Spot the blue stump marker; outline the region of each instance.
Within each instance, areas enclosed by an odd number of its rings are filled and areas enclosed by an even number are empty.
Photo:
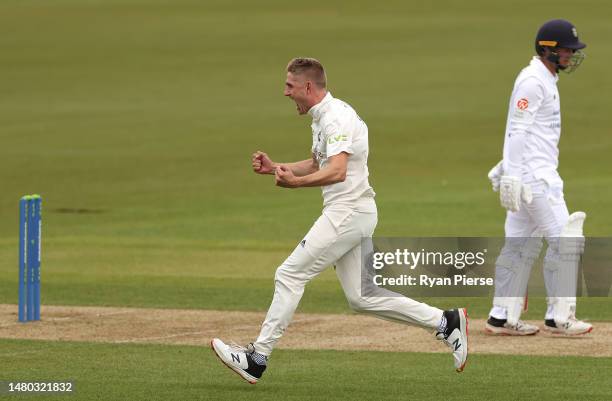
[[[26,308],[27,316],[27,320],[30,321],[34,320],[34,278],[33,271],[35,248],[35,242],[34,238],[35,232],[35,213],[33,200],[31,198],[27,200],[28,204],[27,223],[27,246],[28,248],[26,257],[27,276],[27,304]]]
[[[33,266],[33,298],[34,320],[40,320],[40,274],[41,252],[41,230],[42,222],[41,217],[42,201],[40,197],[34,199],[34,208],[35,212],[34,227],[34,237],[35,243],[34,243]]]
[[[24,196],[20,201],[19,254],[19,307],[18,316],[20,322],[24,322],[36,320],[40,320],[40,272],[41,250],[41,241],[42,237],[41,233],[42,221],[41,216],[42,200],[39,195]]]
[[[18,317],[20,322],[25,322],[26,320],[25,306],[26,294],[26,289],[25,287],[27,279],[26,274],[26,247],[27,239],[26,232],[27,200],[23,197],[20,201],[19,210],[20,221],[19,228],[19,289],[18,293],[19,303]]]

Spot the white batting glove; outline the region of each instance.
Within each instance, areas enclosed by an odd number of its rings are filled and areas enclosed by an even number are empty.
[[[502,163],[503,165],[503,160],[499,162],[489,171],[488,176],[488,177],[490,181],[494,192],[498,192],[500,187],[500,181],[501,177],[503,174],[503,170]]]
[[[532,202],[532,196],[531,187],[528,185],[523,185],[519,177],[513,176],[502,175],[500,181],[500,196],[501,206],[510,211],[515,212],[520,211],[521,200],[528,204]]]

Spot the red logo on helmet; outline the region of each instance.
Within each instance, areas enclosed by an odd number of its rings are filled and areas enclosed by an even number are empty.
[[[521,110],[526,110],[528,107],[528,99],[524,98],[521,98],[517,103],[517,107]]]

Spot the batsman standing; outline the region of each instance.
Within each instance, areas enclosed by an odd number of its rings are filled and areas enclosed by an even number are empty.
[[[557,85],[559,71],[571,73],[579,66],[585,56],[581,50],[587,46],[579,40],[576,28],[569,21],[558,19],[544,23],[536,34],[535,49],[537,54],[517,77],[510,100],[506,127],[502,161],[489,172],[495,190],[499,190],[501,203],[507,210],[505,225],[505,244],[496,262],[495,295],[486,328],[489,333],[504,335],[533,335],[539,331],[539,327],[520,321],[520,315],[523,310],[530,272],[541,251],[544,237],[548,245],[544,263],[544,275],[547,293],[547,306],[544,329],[554,334],[569,335],[585,334],[592,330],[592,325],[576,319],[576,289],[579,261],[584,249],[583,223],[587,215],[583,212],[569,213],[563,195],[563,182],[557,170],[561,129],[560,101]]]
[[[465,366],[468,352],[467,313],[463,308],[444,311],[396,294],[381,288],[376,297],[363,297],[361,291],[361,240],[373,236],[377,221],[377,210],[374,198],[375,194],[368,180],[368,129],[365,123],[347,103],[333,97],[327,89],[325,71],[320,62],[311,58],[295,58],[288,63],[284,94],[296,103],[298,114],[312,116],[312,158],[292,163],[275,163],[265,153],[258,151],[252,156],[252,166],[255,173],[275,175],[276,185],[287,188],[322,187],[323,211],[310,230],[276,272],[274,296],[258,338],[245,348],[226,344],[216,337],[210,344],[221,361],[250,383],[256,383],[261,377],[274,347],[290,323],[308,282],[331,265],[335,265],[335,270],[351,309],[388,320],[415,325],[434,331],[437,338],[452,348],[455,369],[460,372]]]

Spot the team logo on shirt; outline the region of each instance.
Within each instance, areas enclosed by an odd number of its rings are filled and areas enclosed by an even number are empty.
[[[329,144],[333,144],[337,142],[341,142],[349,140],[347,135],[340,134],[338,135],[332,135],[328,138],[327,143]]]
[[[517,103],[517,107],[521,110],[526,110],[528,107],[528,103],[529,105],[528,99],[524,98],[521,98]]]

